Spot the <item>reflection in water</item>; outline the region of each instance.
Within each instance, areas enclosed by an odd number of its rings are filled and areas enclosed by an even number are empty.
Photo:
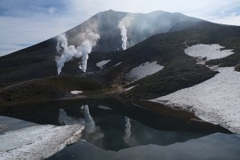
[[[104,160],[108,159],[113,160],[147,160],[157,160],[162,159],[166,160],[187,159],[210,160],[208,159],[215,160],[225,159],[228,160],[240,160],[240,137],[236,135],[231,135],[219,133],[215,133],[201,138],[195,139],[190,140],[182,143],[176,143],[166,146],[152,145],[154,144],[147,145],[143,145],[130,148],[123,149],[116,152],[112,151],[104,150],[90,143],[81,141],[67,148],[62,152],[58,153],[48,160],[62,160],[69,159],[69,155],[72,155],[72,160]]]
[[[37,125],[37,124],[30,122],[14,118],[7,117],[3,116],[0,116],[0,135],[5,133],[6,132],[20,129],[33,126]]]
[[[67,113],[62,109],[59,110],[59,115],[58,119],[59,123],[63,125],[70,124],[80,124],[85,126],[85,129],[83,133],[83,138],[89,142],[97,146],[107,150],[113,150],[115,151],[130,147],[133,147],[141,145],[155,144],[164,146],[172,144],[178,142],[183,142],[193,138],[197,138],[203,135],[201,134],[192,132],[172,131],[158,130],[150,127],[135,120],[131,119],[126,116],[117,114],[112,110],[105,110],[106,107],[92,106],[90,114],[89,105],[82,105],[79,113],[74,110],[74,116],[67,115]],[[95,116],[92,118],[91,112]]]
[[[60,109],[59,111],[59,115],[58,120],[61,125],[65,125],[80,124],[85,126],[85,129],[83,133],[83,138],[89,141],[89,142],[96,143],[105,136],[98,125],[97,127],[89,111],[89,109],[88,105],[85,105],[81,107],[81,111],[82,109],[84,113],[84,118],[79,118],[77,119],[67,115],[67,114],[64,109]]]
[[[85,105],[81,107],[84,111],[85,125],[87,134],[88,133],[92,133],[96,130],[96,126],[94,121],[92,117],[89,112],[89,108],[88,105]]]
[[[23,117],[33,122],[50,124],[48,123],[61,124],[82,124],[87,127],[82,137],[87,141],[79,141],[75,144],[68,147],[53,156],[48,160],[64,160],[69,159],[74,160],[109,159],[113,160],[122,159],[128,160],[138,159],[136,160],[146,159],[150,160],[161,159],[171,160],[180,159],[202,159],[206,160],[210,159],[215,160],[223,159],[240,160],[240,137],[236,135],[232,134],[215,133],[217,131],[224,131],[216,127],[206,133],[203,131],[207,131],[213,127],[202,123],[196,123],[192,124],[188,121],[184,122],[173,119],[166,116],[155,114],[146,110],[130,105],[126,106],[122,103],[118,104],[115,101],[103,104],[113,109],[110,110],[97,101],[93,103],[79,101],[72,103],[66,102],[67,107],[59,110],[59,107],[53,110],[41,110],[43,114],[39,114],[39,112],[27,112],[27,114],[19,114],[15,116]],[[1,124],[5,124],[9,127],[1,131],[3,132],[28,126],[37,125],[27,122],[11,121],[11,122],[4,120],[4,117],[0,117]],[[66,106],[56,102],[55,106]],[[53,108],[51,103],[45,108]],[[83,103],[90,105],[88,106],[83,106]],[[211,132],[216,134],[209,135]]]
[[[104,137],[104,135],[99,126],[96,126],[96,125],[91,115],[90,114],[88,105],[85,105],[81,107],[84,111],[85,128],[85,132],[83,133],[85,133],[83,137],[84,138],[93,143],[95,143]]]
[[[106,107],[92,106],[90,114],[89,105],[82,105],[80,111],[77,116],[77,110],[74,111],[75,114],[74,117],[69,115],[62,109],[59,110],[59,115],[58,119],[60,124],[64,125],[69,124],[81,124],[85,126],[82,138],[97,146],[107,150],[113,150],[115,151],[130,147],[133,147],[141,145],[155,144],[164,146],[179,142],[187,141],[187,140],[199,137],[203,135],[198,133],[193,132],[173,131],[158,130],[150,127],[135,120],[131,119],[126,116],[117,114],[112,110],[105,110]],[[91,113],[96,116],[92,117]]]
[[[84,120],[82,119],[76,119],[69,116],[67,114],[64,109],[60,109],[59,111],[59,115],[58,120],[61,125],[69,125],[78,124],[82,124],[82,125],[84,124]]]
[[[7,125],[1,124],[0,125],[0,131],[4,130],[4,129],[8,128]]]
[[[131,134],[131,126],[130,119],[129,118],[125,116],[125,122],[126,120],[125,127],[125,134],[123,138],[124,141],[127,145],[129,142],[129,141]]]

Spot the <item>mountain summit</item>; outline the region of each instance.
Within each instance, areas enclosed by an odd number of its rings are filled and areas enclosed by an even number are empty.
[[[194,25],[202,21],[198,19],[189,17],[179,13],[172,13],[161,11],[157,11],[146,14],[138,13],[134,13],[118,12],[111,10],[106,11],[98,13],[92,17],[88,20],[76,27],[65,33],[69,38],[69,44],[80,45],[76,42],[80,42],[78,34],[81,33],[86,32],[92,29],[96,31],[100,36],[98,43],[93,51],[107,52],[112,51],[122,50],[122,33],[127,37],[126,45],[126,49],[152,36],[160,33],[164,33],[183,29]],[[126,33],[122,30],[126,30]]]

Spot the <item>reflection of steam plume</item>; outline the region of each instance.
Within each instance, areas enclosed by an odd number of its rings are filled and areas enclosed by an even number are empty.
[[[86,132],[89,133],[93,133],[95,130],[96,126],[94,121],[89,112],[89,108],[88,105],[84,105],[83,107],[84,111],[85,122],[86,128]]]
[[[121,32],[122,42],[122,49],[125,50],[127,49],[127,45],[128,41],[126,40],[128,40],[127,35],[127,28],[130,24],[131,19],[129,19],[131,18],[127,16],[123,18],[122,18],[118,25],[118,29],[119,28]]]
[[[91,142],[95,143],[97,141],[103,138],[104,137],[104,133],[102,132],[100,127],[96,125],[91,115],[90,114],[88,105],[84,105],[83,107],[82,105],[82,109],[84,110],[85,128],[86,129],[85,132],[88,133],[84,135],[84,139],[85,138]]]
[[[0,123],[0,131],[5,130],[3,129],[9,128],[7,126],[2,124],[2,126]]]
[[[59,115],[58,120],[61,125],[67,125],[80,124],[84,124],[83,120],[82,119],[78,119],[78,120],[71,117],[67,115],[65,111],[63,110],[65,109],[60,109],[59,111]]]
[[[65,125],[80,124],[84,125],[85,129],[84,131],[85,133],[82,137],[91,142],[95,142],[99,140],[104,137],[104,133],[102,132],[100,127],[96,125],[92,117],[89,112],[89,108],[88,105],[85,105],[80,108],[84,111],[84,119],[78,118],[80,119],[75,119],[72,117],[68,116],[64,110],[62,109],[59,110],[59,115],[58,120],[61,125]]]
[[[92,47],[96,45],[97,42],[100,37],[99,34],[92,32],[89,31],[89,29],[86,33],[82,33],[78,35],[79,39],[83,42],[78,46],[76,47],[73,45],[69,45],[68,42],[67,38],[65,34],[59,35],[57,39],[58,42],[57,43],[56,49],[59,54],[60,52],[60,56],[56,56],[57,69],[58,73],[59,74],[60,74],[65,62],[67,62],[73,59],[74,58],[82,58],[81,64],[80,62],[79,64],[79,68],[84,72],[86,72],[87,66],[88,54],[91,53],[92,49]]]
[[[126,121],[125,125],[126,129],[125,127],[125,134],[123,138],[124,142],[127,143],[128,143],[129,139],[131,135],[131,126],[130,119],[127,117],[125,117],[125,123]]]

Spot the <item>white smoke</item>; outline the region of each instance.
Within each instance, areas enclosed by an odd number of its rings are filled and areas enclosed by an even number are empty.
[[[82,45],[82,61],[83,62],[79,63],[79,69],[80,69],[84,72],[86,72],[87,66],[87,61],[89,57],[88,54],[91,53],[92,49],[91,43],[88,41],[84,41]]]
[[[125,123],[126,121],[125,126],[125,134],[123,138],[124,142],[128,144],[129,143],[129,139],[131,135],[131,126],[130,119],[127,117],[125,117]]]
[[[81,58],[81,62],[79,64],[79,69],[80,69],[84,72],[86,72],[87,66],[88,54],[90,54],[92,50],[92,47],[96,46],[97,42],[100,38],[99,34],[95,32],[96,29],[92,31],[91,29],[87,29],[86,32],[77,34],[76,37],[78,38],[75,38],[78,42],[79,45],[77,47],[73,45],[69,45],[68,42],[68,40],[65,34],[62,34],[57,37],[57,41],[56,49],[57,51],[60,55],[55,58],[57,65],[58,76],[60,74],[65,63],[73,59],[74,58]]]
[[[125,50],[127,49],[128,40],[127,33],[127,29],[130,25],[132,18],[129,16],[125,16],[125,17],[121,19],[118,25],[119,30],[120,28],[122,43],[122,49]]]

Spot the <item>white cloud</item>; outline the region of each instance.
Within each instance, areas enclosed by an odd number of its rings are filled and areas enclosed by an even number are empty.
[[[3,1],[1,6],[5,5],[5,9],[9,9],[13,14],[7,12],[7,16],[2,16],[0,10],[0,36],[4,38],[0,38],[0,56],[37,43],[57,35],[83,22],[96,13],[110,9],[128,12],[140,12],[145,13],[157,10],[160,10],[172,12],[180,12],[187,15],[208,20],[213,22],[229,24],[240,25],[240,18],[239,11],[240,5],[239,0],[224,1],[214,0],[202,0],[197,2],[190,0],[176,0],[172,1],[160,0],[130,0],[114,0],[116,1],[103,0],[99,1],[95,0],[83,0],[79,1],[73,0],[67,0],[61,1],[63,6],[60,7],[52,3],[45,8],[41,8],[41,3],[51,3],[49,2],[36,0],[36,5],[30,10],[25,10],[20,7],[22,9],[17,10],[19,5],[26,5],[27,1],[21,0],[15,5],[13,4],[17,1]],[[36,8],[36,11],[33,9]],[[23,3],[19,2],[23,1]]]
[[[52,7],[51,6],[48,10],[48,11],[50,14],[54,14],[56,12],[56,8]]]
[[[223,24],[228,24],[240,26],[240,15],[233,14],[229,16],[224,16],[219,18],[215,18],[215,17],[211,19],[209,19],[213,22]]]
[[[157,10],[160,10],[172,12],[180,12],[186,14],[190,16],[204,17],[222,14],[226,13],[228,11],[233,9],[231,8],[236,8],[238,5],[240,8],[240,5],[239,0],[224,1],[212,0],[202,0],[197,2],[192,0],[176,0],[172,1],[160,0],[140,0],[142,1],[136,0],[130,0],[132,1],[127,0],[115,1],[103,0],[99,1],[93,0],[85,0],[81,1],[69,0],[71,1],[71,5],[74,9],[76,11],[83,11],[86,13],[90,13],[90,16],[91,15],[100,11],[111,9],[120,11],[133,12],[137,12],[146,13]]]
[[[44,22],[41,15],[41,17],[36,16],[38,17],[31,18],[33,17],[22,18],[14,17],[0,17],[0,25],[1,27],[0,34],[2,38],[0,40],[0,55],[3,55],[20,49],[40,42],[48,39],[49,38],[53,37],[69,29],[74,26],[74,23],[63,23],[65,22],[69,22],[65,19],[56,19],[52,18],[44,17]]]

